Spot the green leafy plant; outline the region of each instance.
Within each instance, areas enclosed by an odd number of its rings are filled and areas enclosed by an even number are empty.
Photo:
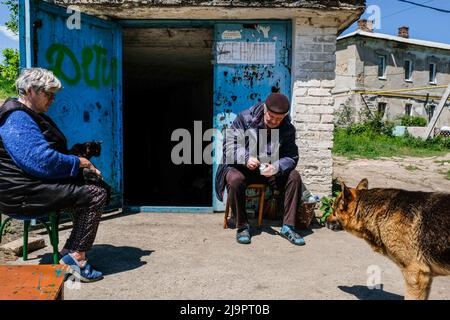
[[[377,135],[392,136],[392,132],[394,127],[394,123],[390,121],[383,121],[382,114],[378,112],[370,117],[365,119],[362,123],[354,123],[346,127],[345,131],[349,135],[360,135],[364,134],[368,135],[375,134]]]
[[[18,76],[19,70],[19,54],[18,50],[7,48],[2,50],[0,58],[0,99],[3,99],[9,96],[14,95],[15,91],[15,81]],[[9,19],[5,24],[7,28],[14,34],[17,35],[19,31],[18,18],[18,0],[2,0],[1,3],[7,6],[10,12]]]
[[[322,197],[320,201],[321,202],[321,206],[319,210],[323,213],[319,221],[322,226],[325,224],[326,220],[333,212],[333,206],[336,199],[339,195],[341,192],[341,186],[340,179],[338,178],[334,178],[332,182],[332,197],[330,198],[326,197]]]
[[[320,200],[321,202],[320,212],[321,210],[323,213],[319,220],[321,224],[324,224],[327,218],[332,214],[333,210],[333,202],[334,202],[333,198],[322,197]]]
[[[425,118],[417,116],[404,116],[400,118],[402,127],[403,126],[410,126],[423,127],[427,126],[427,121]]]
[[[2,50],[2,54],[4,58],[3,64],[0,64],[0,81],[2,81],[8,85],[10,89],[14,90],[15,85],[15,81],[18,75],[19,69],[19,53],[17,49],[6,48]]]

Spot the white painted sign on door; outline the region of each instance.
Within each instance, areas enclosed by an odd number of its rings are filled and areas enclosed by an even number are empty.
[[[272,42],[219,42],[216,44],[217,58],[217,64],[257,64],[274,65],[276,61],[276,45]]]

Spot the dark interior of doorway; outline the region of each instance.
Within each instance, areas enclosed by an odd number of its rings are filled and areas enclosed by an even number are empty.
[[[186,29],[174,28],[125,28],[123,34],[123,119],[124,141],[124,200],[126,205],[155,206],[212,206],[212,166],[205,164],[188,164],[174,165],[171,159],[172,148],[180,142],[171,141],[172,132],[178,128],[185,128],[193,135],[194,121],[202,121],[203,130],[212,127],[213,85],[213,67],[211,63],[211,50],[214,30],[207,28],[190,28]],[[204,142],[203,147],[209,144]]]

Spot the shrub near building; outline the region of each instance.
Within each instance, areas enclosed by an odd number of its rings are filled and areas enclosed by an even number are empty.
[[[400,137],[396,137],[392,136],[393,123],[389,122],[383,122],[376,118],[362,123],[354,123],[345,128],[336,128],[334,134],[334,139],[333,154],[353,158],[371,158],[401,156],[416,156],[421,157],[438,155],[442,155],[450,152],[450,138],[438,137],[426,140],[412,137],[408,135]]]

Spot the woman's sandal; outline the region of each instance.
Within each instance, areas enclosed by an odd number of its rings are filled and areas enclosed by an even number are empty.
[[[79,278],[83,282],[94,282],[103,279],[103,274],[99,271],[94,270],[90,264],[86,262],[82,268],[77,260],[68,254],[60,259],[59,263],[68,267],[67,272]]]

